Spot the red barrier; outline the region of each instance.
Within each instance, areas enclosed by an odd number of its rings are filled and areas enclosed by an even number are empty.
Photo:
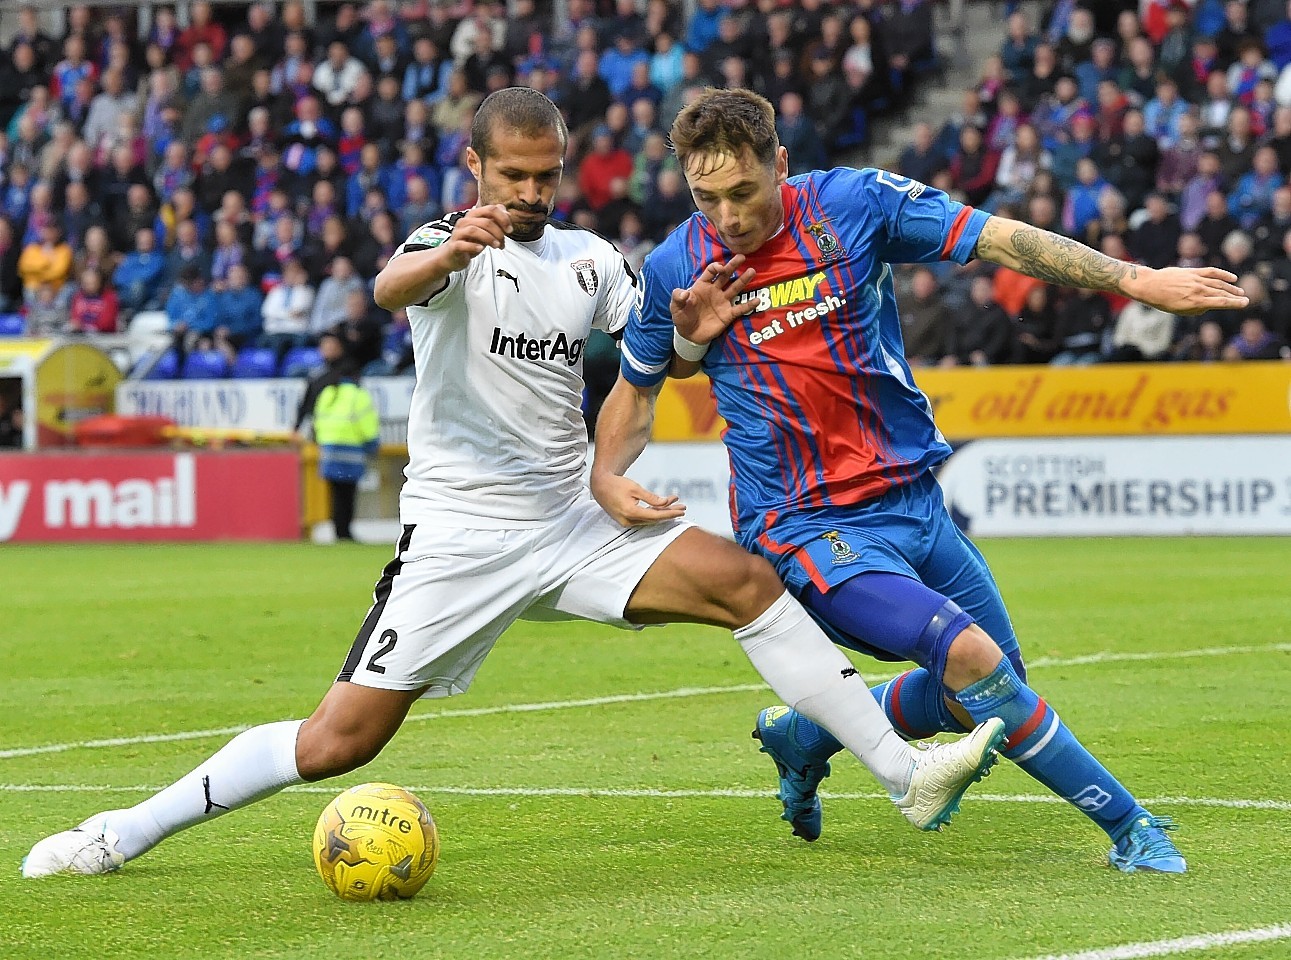
[[[253,452],[144,452],[112,454],[19,454],[0,456],[0,542],[279,540],[298,539],[300,532],[299,456],[293,451],[257,451]]]

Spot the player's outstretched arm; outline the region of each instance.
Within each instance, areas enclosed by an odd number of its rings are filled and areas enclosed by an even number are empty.
[[[429,249],[407,251],[391,259],[375,279],[374,300],[382,309],[394,311],[424,302],[443,289],[450,274],[465,268],[471,260],[487,247],[502,248],[512,228],[510,216],[503,204],[496,204],[472,209],[456,222],[449,238],[439,245]]]
[[[650,387],[638,387],[620,376],[598,414],[595,441],[595,456],[591,473],[591,488],[593,495],[607,513],[623,526],[645,525],[684,515],[685,509],[676,496],[664,497],[647,490],[624,475],[648,443],[653,421],[655,401],[661,385]]]
[[[976,256],[1053,284],[1119,293],[1161,310],[1178,315],[1193,315],[1216,309],[1242,309],[1249,303],[1233,274],[1217,268],[1171,268],[1156,269],[1115,259],[1073,240],[1015,220],[993,216],[987,220],[977,241],[974,252]]]

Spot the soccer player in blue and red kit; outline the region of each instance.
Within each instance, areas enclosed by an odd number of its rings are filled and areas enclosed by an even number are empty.
[[[1246,306],[1235,276],[1220,270],[1152,269],[1111,259],[1069,239],[973,209],[923,184],[880,170],[837,169],[787,178],[787,153],[777,142],[771,104],[746,90],[709,90],[680,114],[670,135],[699,210],[645,260],[640,318],[629,322],[622,344],[621,377],[600,415],[591,487],[601,504],[625,526],[656,521],[685,511],[675,498],[660,497],[622,476],[648,440],[655,396],[665,376],[690,376],[701,366],[711,379],[732,468],[731,514],[739,543],[771,560],[789,587],[841,645],[884,659],[918,665],[872,691],[898,730],[913,739],[965,728],[994,715],[1005,721],[1007,756],[1105,830],[1113,842],[1108,860],[1123,871],[1184,872],[1186,863],[1166,833],[1174,824],[1148,813],[1027,684],[1025,664],[1001,595],[981,554],[953,524],[931,471],[951,453],[905,360],[890,263],[981,258],[1056,284],[1116,291],[1177,315]],[[827,730],[780,706],[761,711],[755,733],[777,765],[785,819],[808,841],[821,834],[818,787],[840,745]]]

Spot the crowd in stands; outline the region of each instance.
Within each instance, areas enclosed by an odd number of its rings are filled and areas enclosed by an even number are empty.
[[[688,18],[672,0],[569,0],[559,21],[543,0],[385,0],[320,6],[314,23],[300,2],[213,7],[199,0],[183,9],[153,8],[144,30],[135,11],[71,6],[52,37],[35,8],[21,9],[0,70],[0,329],[40,336],[122,331],[140,313],[164,313],[176,347],[153,375],[305,372],[316,357],[305,350],[323,331],[339,331],[356,366],[368,373],[409,372],[412,354],[406,315],[378,311],[369,295],[373,279],[405,236],[422,224],[477,199],[464,158],[475,107],[488,92],[516,82],[544,91],[563,110],[571,131],[570,156],[554,215],[610,236],[634,265],[694,208],[665,136],[680,107],[707,85],[749,86],[773,100],[793,173],[829,165],[864,143],[872,116],[908,108],[917,79],[936,68],[932,0],[698,0]],[[1149,266],[1212,264],[1234,271],[1253,302],[1243,313],[1179,319],[1117,297],[1068,292],[983,263],[933,265],[899,272],[908,356],[917,364],[1084,363],[1121,360],[1273,358],[1285,356],[1291,308],[1291,2],[1275,0],[1052,0],[1039,6],[1002,3],[1007,35],[949,122],[912,125],[897,170],[992,212],[1016,217]],[[613,376],[616,360],[603,344],[587,350],[588,382]]]
[[[606,234],[635,265],[694,208],[664,135],[681,106],[708,85],[751,86],[774,101],[794,172],[824,166],[864,141],[870,116],[906,107],[916,78],[935,69],[931,0],[859,0],[842,7],[815,0],[699,0],[689,18],[673,0],[568,0],[558,21],[546,0],[390,0],[320,5],[317,22],[309,22],[302,2],[214,7],[201,0],[185,5],[184,23],[170,7],[153,7],[145,30],[135,9],[68,7],[60,35],[48,34],[36,8],[23,8],[0,65],[0,311],[29,335],[92,335],[123,330],[133,317],[164,311],[176,347],[153,375],[219,376],[235,370],[282,371],[283,363],[327,330],[340,331],[356,366],[369,373],[404,372],[412,362],[406,316],[376,310],[370,284],[401,241],[421,224],[475,202],[475,185],[464,163],[471,119],[482,96],[505,85],[524,84],[545,92],[563,110],[571,131],[570,157],[554,215]]]
[[[1033,8],[1013,5],[999,53],[982,65],[979,82],[964,92],[962,108],[940,128],[916,123],[899,162],[899,172],[945,189],[990,212],[1011,216],[1088,244],[1111,256],[1151,266],[1218,266],[1237,275],[1251,302],[1247,310],[1178,318],[1117,296],[1059,289],[1016,273],[976,262],[962,268],[944,263],[901,272],[906,352],[914,363],[949,366],[1009,363],[1085,364],[1111,361],[1291,359],[1291,4],[1285,0],[1050,0],[1038,19]]]

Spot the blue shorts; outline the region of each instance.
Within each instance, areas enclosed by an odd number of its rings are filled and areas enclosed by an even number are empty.
[[[810,584],[824,594],[857,575],[879,571],[910,577],[957,604],[1006,651],[1018,648],[1015,633],[994,577],[981,553],[956,526],[945,506],[942,490],[930,472],[910,483],[895,487],[883,496],[861,504],[794,513],[777,521],[772,536],[790,550],[776,554],[755,543],[747,545],[771,561],[790,590],[800,597]],[[845,636],[830,628],[835,641],[875,656],[879,652],[862,638]]]

